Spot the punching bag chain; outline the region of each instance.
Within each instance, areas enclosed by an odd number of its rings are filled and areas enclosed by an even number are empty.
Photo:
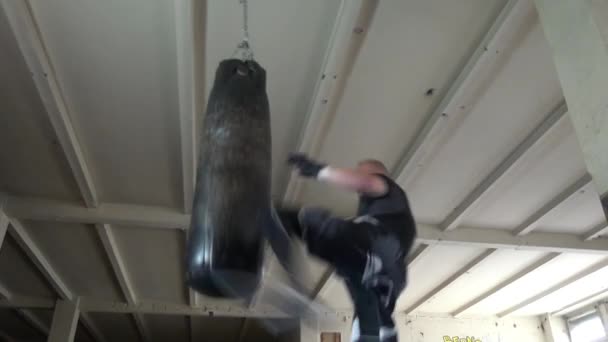
[[[237,46],[235,53],[236,54],[240,52],[242,60],[253,60],[253,52],[250,46],[249,42],[248,19],[248,0],[239,0],[239,2],[243,8],[243,38],[241,42]]]

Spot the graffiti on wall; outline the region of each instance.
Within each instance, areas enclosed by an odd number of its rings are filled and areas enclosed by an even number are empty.
[[[446,336],[443,337],[443,342],[483,342],[479,339],[478,339],[473,336],[462,337],[456,336],[451,337],[446,335]]]

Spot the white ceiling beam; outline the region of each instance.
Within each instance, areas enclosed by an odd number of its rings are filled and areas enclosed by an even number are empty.
[[[115,302],[104,300],[98,300],[91,298],[83,297],[81,300],[81,311],[86,312],[125,313],[158,314],[169,315],[196,316],[231,317],[245,317],[286,318],[287,316],[279,310],[262,308],[249,309],[245,307],[238,307],[233,304],[215,304],[211,301],[200,307],[191,307],[190,305],[173,303],[151,301],[143,300],[136,304],[131,304],[124,302]]]
[[[36,297],[16,295],[11,295],[8,299],[4,299],[0,300],[0,308],[11,308],[30,309],[28,308],[37,309],[50,309],[54,308],[55,304],[55,300],[48,298],[40,297]],[[7,297],[2,296],[2,292],[0,289],[0,298]]]
[[[176,51],[179,103],[182,173],[183,195],[184,213],[190,213],[192,206],[194,190],[197,158],[197,134],[199,115],[203,112],[205,92],[204,66],[206,31],[206,1],[184,0],[175,2]]]
[[[592,181],[591,175],[587,173],[561,192],[533,214],[514,230],[514,233],[519,236],[526,235],[538,227],[538,223],[552,211],[562,204],[569,200],[578,193]]]
[[[94,224],[104,224],[175,229],[176,228],[183,229],[189,226],[190,215],[184,214],[180,211],[172,208],[104,203],[95,208],[89,208],[75,203],[38,199],[23,198],[5,195],[3,198],[5,211],[8,216],[25,220]]]
[[[312,300],[316,300],[325,290],[335,273],[335,269],[334,268],[330,266],[323,274],[315,287],[311,293],[311,296],[310,296]]]
[[[608,297],[608,287],[599,291],[593,293],[563,307],[551,313],[552,316],[561,316],[566,315],[572,312]]]
[[[608,267],[608,259],[604,259],[604,260],[593,265],[575,274],[560,282],[537,294],[521,302],[516,304],[501,312],[496,315],[501,318],[511,314],[533,303],[570,285],[596,272]]]
[[[468,273],[477,266],[490,256],[497,251],[495,248],[486,250],[462,267],[455,272],[445,280],[424,295],[414,303],[404,310],[404,314],[408,315],[412,313],[429,300],[451,285],[458,279],[464,275]]]
[[[330,292],[341,280],[337,275],[336,277],[335,270],[327,280],[323,286],[319,291],[315,299],[322,298],[327,298],[327,297]]]
[[[79,305],[79,299],[77,298],[73,301],[58,300],[54,312],[50,332],[47,341],[50,342],[73,342],[76,332],[78,320],[80,314]]]
[[[29,324],[37,330],[47,336],[50,330],[50,329],[46,323],[44,322],[30,310],[20,309],[16,309],[16,313],[20,316]]]
[[[444,219],[440,225],[444,230],[452,230],[456,228],[464,217],[482,200],[484,196],[490,192],[500,179],[504,177],[531,148],[536,144],[563,118],[567,112],[567,106],[563,101],[558,107],[548,114],[546,118],[509,154],[482,182],[478,184],[452,212]]]
[[[106,342],[106,339],[97,326],[93,321],[90,315],[86,313],[82,312],[81,311],[80,317],[80,321],[85,328],[86,328],[93,339],[93,340],[102,342]]]
[[[11,218],[11,224],[9,228],[9,232],[13,238],[34,264],[48,282],[62,299],[70,300],[74,298],[74,295],[58,274],[38,247],[20,221]]]
[[[457,318],[462,316],[465,312],[474,306],[510,285],[517,281],[526,275],[545,265],[560,255],[560,253],[550,253],[526,267],[512,276],[505,280],[461,306],[452,312],[451,315]]]
[[[5,236],[8,229],[9,221],[7,217],[4,213],[1,207],[0,209],[0,250],[2,248]]]
[[[553,252],[566,253],[585,253],[608,254],[608,240],[598,239],[590,241],[584,241],[576,235],[560,233],[534,232],[524,236],[514,236],[511,231],[485,228],[469,228],[463,227],[453,231],[443,231],[436,226],[418,224],[418,242],[431,245],[454,245],[486,248],[509,249]]]
[[[98,208],[88,208],[72,204],[39,200],[24,200],[13,197],[6,197],[5,207],[7,215],[20,219],[88,223],[101,223],[131,225],[147,227],[177,228],[182,229],[188,226],[189,216],[173,209],[141,206],[121,205],[108,205],[103,204]],[[417,227],[418,232],[417,241],[422,244],[433,245],[459,245],[486,248],[534,250],[560,252],[575,252],[608,254],[608,241],[597,239],[589,241],[583,241],[578,235],[558,233],[534,232],[524,236],[514,236],[510,231],[494,229],[462,227],[454,231],[443,231],[437,226],[419,223]]]
[[[96,229],[105,251],[110,261],[111,266],[118,281],[123,294],[128,303],[133,304],[137,303],[137,298],[129,275],[123,259],[116,242],[112,228],[110,225],[105,224],[103,225],[95,225]]]
[[[510,41],[510,35],[517,23],[511,21],[521,20],[522,16],[531,6],[525,1],[509,0],[505,5],[489,29],[456,77],[451,83],[438,105],[430,112],[416,137],[410,144],[401,158],[394,172],[397,182],[401,184],[408,184],[413,177],[424,165],[423,161],[431,154],[433,150],[440,142],[440,138],[447,125],[445,123],[451,116],[443,114],[457,113],[466,100],[470,95],[471,90],[479,86],[478,84],[484,80],[498,61],[500,57],[495,51],[504,51],[506,46]]]
[[[596,226],[589,231],[582,235],[583,240],[587,241],[592,240],[604,234],[608,234],[608,222],[602,222],[602,223]]]
[[[318,155],[334,118],[344,90],[370,25],[379,1],[375,0],[342,0],[329,41],[321,70],[309,108],[307,116],[296,150],[314,156]],[[302,184],[296,175],[291,174],[285,191],[283,202],[295,202],[299,196]]]
[[[407,260],[407,264],[410,269],[412,267],[426,256],[432,251],[432,249],[429,245],[421,244],[416,250],[408,255]]]
[[[111,226],[106,224],[99,224],[95,226],[103,247],[112,267],[114,274],[118,281],[123,294],[129,304],[138,304],[138,299],[124,261],[117,244]],[[152,340],[149,330],[147,328],[143,315],[138,314],[134,314],[133,318],[137,328],[144,342]]]
[[[65,102],[66,97],[62,92],[54,69],[49,57],[39,28],[27,1],[2,0],[2,4],[13,32],[17,40],[18,45],[31,73],[47,113],[79,187],[85,203],[90,206],[96,206],[98,202],[90,171],[86,166],[85,159],[70,118],[69,107]]]

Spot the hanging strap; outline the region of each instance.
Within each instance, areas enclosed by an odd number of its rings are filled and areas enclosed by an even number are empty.
[[[243,37],[242,41],[238,44],[233,56],[240,55],[241,60],[253,60],[254,56],[253,51],[249,43],[248,18],[248,0],[239,0],[239,2],[242,6],[243,10]]]

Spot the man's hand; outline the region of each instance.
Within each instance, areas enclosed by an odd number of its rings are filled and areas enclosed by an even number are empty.
[[[299,153],[293,153],[289,155],[287,163],[291,166],[297,168],[300,175],[306,177],[317,178],[319,173],[326,165],[316,162],[309,158],[305,154]]]
[[[300,153],[290,153],[287,163],[291,166],[297,168],[301,176],[315,178],[321,181],[327,182],[345,189],[368,195],[374,197],[383,196],[388,190],[388,185],[382,178],[377,175],[363,173],[356,169],[339,168],[322,164],[311,159],[307,155]]]

